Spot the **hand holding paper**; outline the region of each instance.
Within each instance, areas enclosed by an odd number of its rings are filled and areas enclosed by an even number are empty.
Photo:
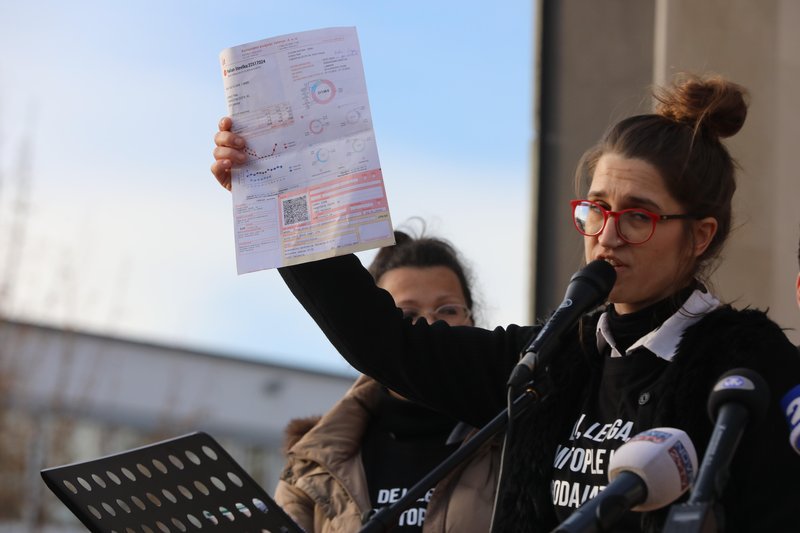
[[[223,117],[219,123],[219,130],[214,139],[216,147],[213,152],[215,160],[211,166],[211,170],[219,183],[226,189],[231,190],[231,170],[234,163],[239,164],[244,164],[247,160],[247,156],[244,150],[246,143],[243,137],[237,135],[231,132],[232,124],[232,120],[228,117]]]

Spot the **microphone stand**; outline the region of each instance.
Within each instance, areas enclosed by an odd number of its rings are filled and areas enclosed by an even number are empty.
[[[513,420],[526,410],[532,403],[545,397],[544,391],[540,390],[530,381],[508,408],[504,409],[487,424],[465,442],[455,451],[413,486],[397,501],[374,514],[359,531],[359,533],[382,533],[389,530],[397,522],[399,515],[440,481],[453,469],[472,455],[476,450],[502,430],[509,422],[509,409]]]

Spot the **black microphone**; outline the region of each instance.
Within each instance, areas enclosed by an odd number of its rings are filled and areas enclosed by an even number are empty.
[[[672,508],[665,524],[664,533],[717,530],[717,518],[714,511],[714,505],[721,495],[729,475],[729,467],[746,426],[750,420],[754,421],[764,416],[769,402],[770,392],[765,380],[754,370],[739,368],[727,372],[721,376],[713,388],[708,400],[709,417],[716,422],[694,486],[687,502]]]
[[[602,303],[608,296],[616,280],[616,273],[612,265],[603,260],[596,260],[591,262],[572,276],[563,301],[535,337],[521,353],[519,362],[511,373],[507,386],[516,388],[529,381],[536,367],[547,363],[558,344],[552,340],[557,340],[585,313]]]
[[[597,496],[583,504],[551,533],[592,533],[608,531],[629,511],[650,511],[670,504],[688,490],[697,471],[697,457],[695,449],[687,434],[679,429],[666,427],[651,429],[638,434],[616,450],[609,463],[608,477],[610,482]]]
[[[728,468],[749,419],[757,420],[765,415],[769,401],[770,393],[768,385],[758,373],[750,369],[740,368],[724,373],[713,388],[708,400],[708,410],[711,420],[715,420],[715,425],[699,471],[697,481],[688,501],[690,503],[705,502],[718,499],[727,480]]]

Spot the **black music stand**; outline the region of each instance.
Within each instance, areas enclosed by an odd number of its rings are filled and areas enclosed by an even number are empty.
[[[303,533],[303,531],[210,435],[201,432],[191,434],[89,461],[42,470],[41,475],[47,485],[92,533],[181,533],[198,530],[219,533]]]

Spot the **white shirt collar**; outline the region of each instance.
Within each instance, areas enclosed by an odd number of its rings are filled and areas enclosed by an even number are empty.
[[[719,300],[709,293],[698,290],[694,291],[679,310],[670,317],[659,327],[639,339],[626,350],[626,355],[640,347],[644,347],[659,357],[667,361],[671,361],[675,354],[679,343],[685,330],[697,322],[710,312],[721,306]],[[608,313],[604,311],[599,320],[597,326],[597,349],[602,353],[606,346],[611,346],[611,357],[619,357],[623,355],[617,349],[608,322]]]

